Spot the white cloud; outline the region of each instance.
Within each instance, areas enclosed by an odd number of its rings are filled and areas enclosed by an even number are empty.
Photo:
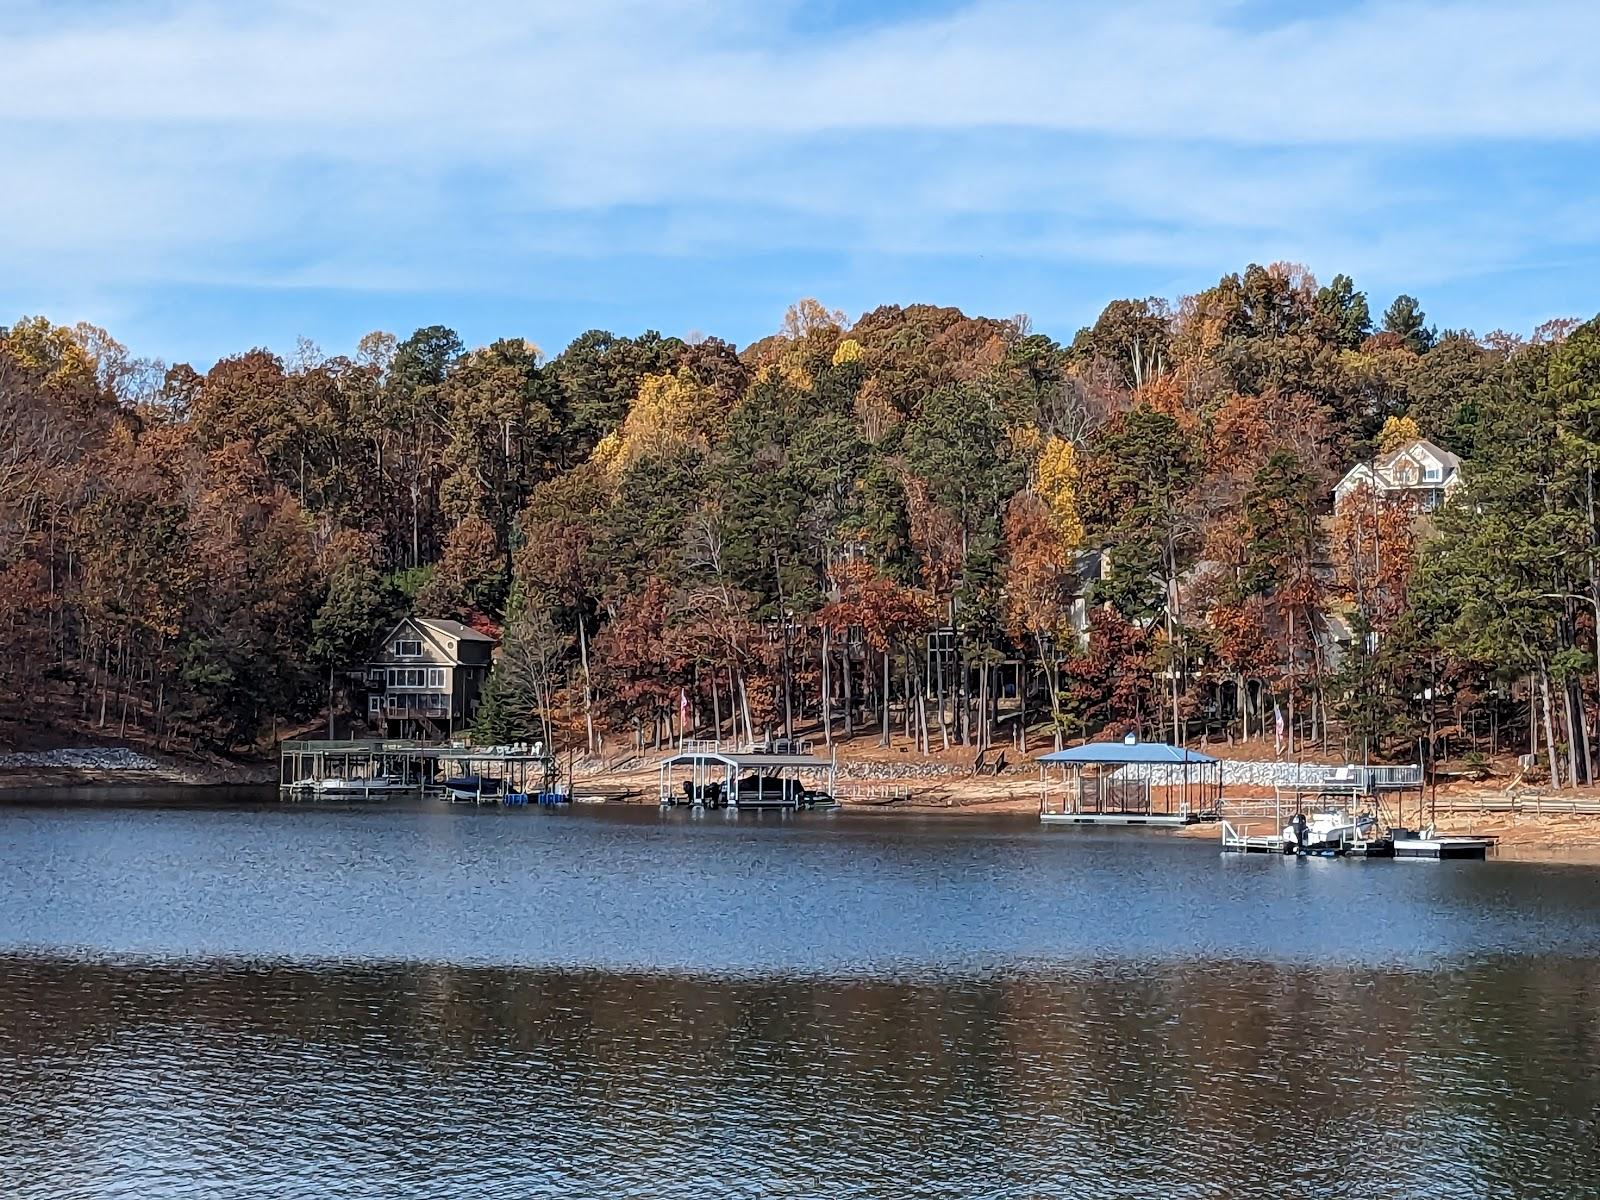
[[[1231,6],[1175,0],[1117,4],[979,0],[952,15],[805,40],[783,36],[788,4],[718,0],[676,4],[600,0],[582,5],[489,0],[468,6],[439,0],[273,0],[249,6],[191,0],[187,3],[88,5],[78,19],[23,29],[7,39],[8,72],[0,81],[0,112],[14,119],[233,122],[329,133],[367,126],[432,135],[453,131],[469,144],[486,134],[575,142],[583,131],[634,138],[650,133],[804,133],[821,129],[948,128],[1009,125],[1083,133],[1277,142],[1488,136],[1588,136],[1600,131],[1600,81],[1580,48],[1600,35],[1600,8],[1571,0],[1534,0],[1515,6],[1477,0],[1345,5],[1321,17],[1260,29],[1229,18]]]
[[[0,273],[39,289],[75,277],[85,288],[179,282],[405,288],[499,286],[540,254],[697,253],[816,247],[898,254],[1023,254],[1180,267],[1286,254],[1386,272],[1477,270],[1546,236],[1558,199],[1538,189],[1512,189],[1515,206],[1492,214],[1412,159],[1488,139],[1588,140],[1600,133],[1600,75],[1575,48],[1595,44],[1600,6],[1556,0],[1510,5],[1469,0],[1341,6],[1315,18],[1265,26],[1244,7],[1175,0],[1120,4],[982,0],[944,15],[798,37],[788,24],[798,0],[447,4],[439,0],[165,0],[161,3],[0,3],[0,171],[9,183],[0,196]]]

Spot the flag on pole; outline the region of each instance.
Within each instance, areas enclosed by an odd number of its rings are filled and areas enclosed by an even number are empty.
[[[1281,755],[1283,751],[1285,732],[1285,722],[1284,715],[1281,705],[1275,700],[1274,705],[1275,727],[1275,753]]]

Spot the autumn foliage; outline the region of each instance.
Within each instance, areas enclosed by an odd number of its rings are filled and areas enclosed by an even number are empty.
[[[1264,736],[1282,709],[1290,739],[1400,745],[1427,722],[1416,696],[1451,692],[1455,725],[1527,720],[1529,698],[1566,777],[1588,774],[1586,739],[1595,728],[1600,334],[1568,321],[1520,338],[1434,331],[1408,296],[1375,322],[1364,295],[1343,275],[1322,286],[1303,267],[1252,266],[1182,300],[1119,299],[1071,340],[933,305],[883,306],[853,319],[812,300],[795,305],[776,333],[751,345],[589,331],[551,359],[520,335],[470,348],[445,326],[364,337],[348,356],[251,349],[198,370],[135,359],[104,330],[26,317],[0,337],[0,690],[105,730],[228,749],[258,744],[277,724],[319,716],[381,625],[403,611],[454,617],[506,634],[508,667],[495,684],[493,733],[581,736],[595,752],[700,733],[753,740],[806,730],[825,739],[896,730],[925,746],[1137,730],[1169,738]],[[1423,439],[1462,458],[1470,504],[1356,489],[1335,512],[1332,489],[1347,470]]]

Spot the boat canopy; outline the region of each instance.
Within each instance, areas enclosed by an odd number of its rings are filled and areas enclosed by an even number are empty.
[[[1041,763],[1085,766],[1092,765],[1205,765],[1218,763],[1218,759],[1198,752],[1164,743],[1122,740],[1124,741],[1090,743],[1040,756],[1037,761]]]
[[[709,750],[689,750],[678,753],[663,761],[662,766],[667,767],[690,765],[698,763],[716,763],[742,770],[755,770],[781,768],[799,768],[828,769],[834,765],[830,759],[807,755],[793,755],[758,753],[731,753]]]

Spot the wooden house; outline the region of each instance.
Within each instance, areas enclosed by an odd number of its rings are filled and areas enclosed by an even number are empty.
[[[388,737],[438,738],[452,735],[472,722],[491,666],[495,639],[455,620],[408,617],[392,628],[375,648],[363,673],[366,723],[374,731]]]
[[[1363,486],[1375,489],[1379,495],[1407,494],[1414,498],[1419,512],[1431,512],[1442,506],[1462,483],[1460,458],[1425,439],[1413,439],[1368,463],[1361,463],[1351,468],[1335,488],[1334,497],[1336,511],[1352,493]]]

